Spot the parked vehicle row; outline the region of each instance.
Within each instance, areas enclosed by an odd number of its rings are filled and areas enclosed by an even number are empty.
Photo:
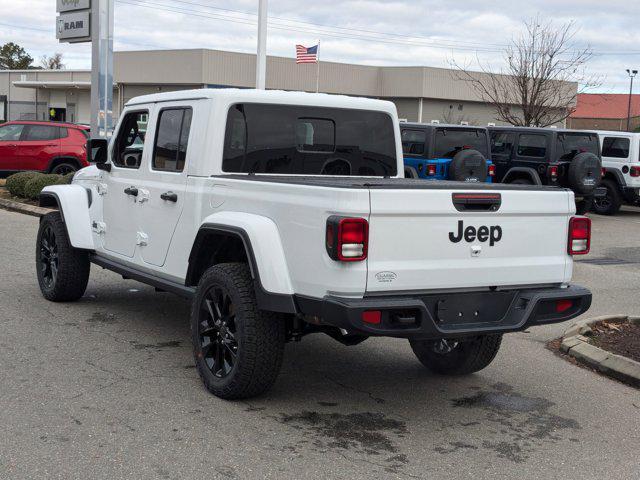
[[[592,208],[595,199],[599,199],[601,205],[606,199],[607,190],[601,186],[601,178],[604,173],[598,136],[597,132],[589,132],[559,129],[504,127],[474,127],[455,125],[401,124],[405,169],[405,176],[430,180],[491,181],[499,183],[556,186],[569,188],[574,192],[577,212],[582,214]]]
[[[390,102],[361,98],[292,92],[214,89],[164,93],[134,98],[125,105],[111,142],[101,139],[90,140],[88,151],[94,164],[77,172],[71,185],[45,187],[40,204],[57,210],[41,219],[36,250],[37,278],[43,296],[50,301],[72,301],[84,296],[91,263],[192,300],[191,325],[194,361],[207,390],[225,399],[255,396],[272,387],[281,365],[285,343],[313,333],[325,333],[348,346],[378,335],[406,339],[420,362],[435,373],[453,375],[469,374],[490,365],[498,352],[503,334],[571,319],[590,309],[590,290],[571,283],[573,256],[590,252],[591,219],[574,215],[571,191],[538,184],[488,184],[466,154],[460,163],[465,173],[460,175],[456,158],[464,149],[486,154],[489,140],[470,129],[459,150],[455,132],[445,141],[450,175],[477,176],[474,182],[436,182],[404,178],[403,147],[395,106]],[[140,135],[141,118],[149,118],[146,134]]]

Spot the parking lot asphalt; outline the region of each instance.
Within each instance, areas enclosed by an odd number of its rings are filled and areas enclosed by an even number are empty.
[[[544,347],[547,341],[560,335],[567,325],[556,325],[505,336],[502,350],[491,367],[465,378],[444,378],[431,375],[417,362],[405,340],[371,339],[355,347],[345,347],[325,336],[310,336],[287,346],[282,373],[270,394],[249,401],[225,402],[205,392],[193,366],[186,301],[94,267],[85,297],[76,303],[52,304],[41,298],[35,276],[34,251],[38,219],[0,210],[0,478],[44,478],[87,479],[145,478],[240,479],[267,478],[427,478],[482,479],[505,478],[640,478],[640,392],[565,361]],[[574,280],[593,289],[594,303],[588,316],[617,313],[640,316],[640,209],[627,208],[618,216],[609,218],[594,216],[594,241],[589,259],[606,259],[607,265],[576,262]]]

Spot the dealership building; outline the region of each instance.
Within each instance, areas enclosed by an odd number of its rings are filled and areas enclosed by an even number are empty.
[[[491,106],[484,103],[467,82],[456,78],[456,72],[450,69],[427,67],[370,66],[330,62],[321,62],[319,72],[319,92],[370,97],[392,101],[396,105],[399,117],[408,121],[454,123],[466,122],[477,125],[500,124]],[[116,52],[114,56],[114,115],[118,115],[127,101],[137,95],[194,88],[254,88],[256,58],[254,54],[202,49],[138,51]],[[62,120],[78,123],[90,123],[90,70],[5,70],[0,72],[0,120]],[[267,89],[315,92],[317,64],[296,64],[295,59],[269,56],[267,60]]]

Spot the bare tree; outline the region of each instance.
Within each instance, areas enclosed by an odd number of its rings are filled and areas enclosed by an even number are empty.
[[[48,58],[45,54],[41,58],[41,64],[44,69],[56,70],[60,70],[65,68],[63,61],[63,57],[62,53],[56,53],[52,56]]]
[[[462,113],[458,113],[454,112],[454,108],[452,104],[448,107],[444,107],[442,111],[442,115],[441,117],[444,123],[454,125],[462,124],[464,121],[470,125],[475,125],[478,123],[476,119],[468,116]]]
[[[599,85],[599,79],[586,74],[585,67],[594,54],[590,48],[576,48],[574,41],[576,29],[573,21],[556,28],[551,21],[544,23],[537,17],[524,22],[524,29],[521,35],[513,40],[504,53],[505,67],[497,73],[492,73],[488,66],[477,59],[480,71],[475,73],[453,61],[455,79],[466,81],[482,99],[494,107],[498,120],[517,126],[533,126],[546,127],[563,121],[574,111],[578,93]]]

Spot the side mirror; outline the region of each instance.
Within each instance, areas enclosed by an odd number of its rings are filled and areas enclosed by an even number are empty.
[[[95,163],[97,168],[106,171],[111,171],[111,164],[107,163],[108,159],[108,140],[102,138],[88,139],[86,148],[87,154],[87,161],[90,163]]]

